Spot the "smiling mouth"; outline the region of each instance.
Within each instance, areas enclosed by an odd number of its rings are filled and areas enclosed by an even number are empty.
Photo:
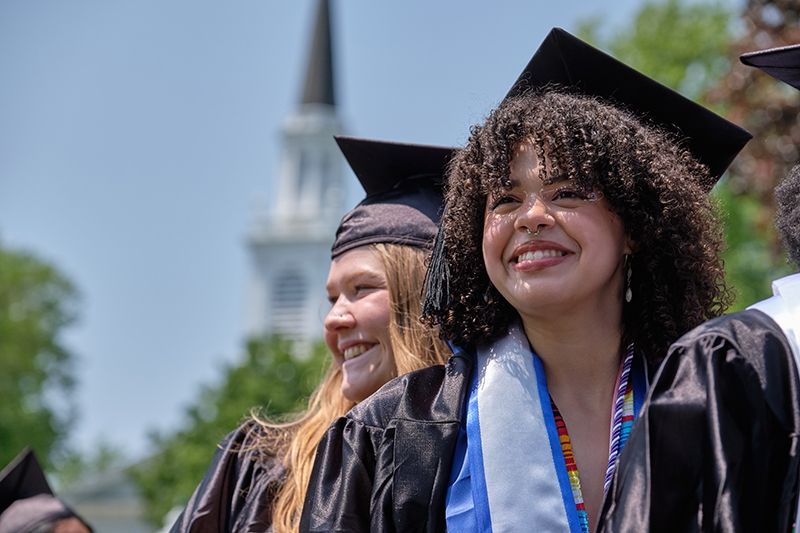
[[[344,350],[343,355],[345,361],[352,359],[361,355],[369,349],[375,345],[358,344],[360,345],[353,346]]]
[[[525,261],[532,261],[544,259],[544,258],[561,257],[566,255],[566,252],[557,250],[537,250],[523,253],[516,258],[516,262],[519,263]]]

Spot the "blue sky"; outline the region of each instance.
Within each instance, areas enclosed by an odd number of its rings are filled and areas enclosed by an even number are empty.
[[[32,1],[0,0],[0,243],[29,250],[54,263],[82,290],[81,321],[67,332],[66,342],[78,357],[76,400],[80,417],[73,430],[74,443],[85,450],[101,439],[138,458],[148,452],[147,431],[175,426],[203,383],[213,383],[221,365],[238,357],[242,348],[247,270],[245,237],[254,205],[269,205],[278,159],[280,125],[299,100],[316,0],[242,0]],[[460,1],[332,0],[337,99],[349,134],[380,139],[448,145],[464,144],[471,124],[479,121],[500,100],[552,26],[575,30],[578,19],[600,15],[608,29],[629,22],[641,0],[536,2],[520,0]],[[350,205],[361,197],[354,177],[348,174]]]

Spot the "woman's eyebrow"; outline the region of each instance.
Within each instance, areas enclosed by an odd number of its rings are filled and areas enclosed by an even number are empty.
[[[360,278],[368,278],[376,280],[385,281],[384,276],[380,273],[373,270],[365,269],[361,269],[352,272],[348,274],[345,278],[346,280],[351,281]]]

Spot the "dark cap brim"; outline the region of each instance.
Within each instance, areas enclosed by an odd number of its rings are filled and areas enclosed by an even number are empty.
[[[746,53],[740,56],[740,61],[746,65],[758,68],[768,74],[779,80],[784,82],[800,91],[800,44],[786,46]]]

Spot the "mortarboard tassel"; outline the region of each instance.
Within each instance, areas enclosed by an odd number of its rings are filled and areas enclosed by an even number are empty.
[[[423,318],[442,310],[448,306],[450,302],[450,273],[449,266],[447,262],[447,251],[445,243],[444,232],[440,222],[433,249],[424,282],[424,298],[422,312]]]

